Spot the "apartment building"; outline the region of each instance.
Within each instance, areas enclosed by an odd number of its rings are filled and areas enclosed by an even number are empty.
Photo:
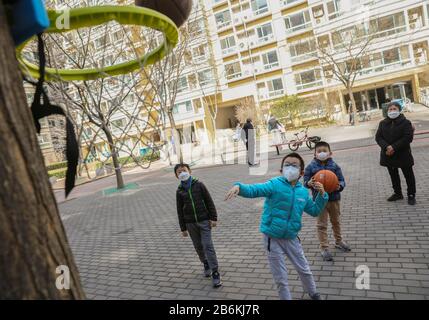
[[[234,107],[239,100],[249,96],[254,98],[256,105],[262,107],[270,104],[273,100],[282,96],[296,94],[305,98],[317,96],[322,98],[312,100],[335,107],[337,112],[346,113],[349,98],[344,86],[332,76],[329,65],[324,65],[316,51],[316,42],[331,46],[335,50],[341,40],[341,31],[357,26],[371,27],[374,31],[370,52],[361,59],[361,68],[353,88],[353,94],[359,111],[379,109],[386,99],[406,97],[415,102],[420,102],[421,92],[429,88],[428,48],[429,32],[429,1],[416,0],[235,0],[206,0],[205,3],[212,13],[209,17],[209,25],[215,29],[211,39],[220,82],[220,89],[222,97],[217,119],[218,129],[231,127],[234,120]],[[341,62],[341,51],[336,59]]]

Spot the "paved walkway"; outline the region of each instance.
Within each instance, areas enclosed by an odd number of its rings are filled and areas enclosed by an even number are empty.
[[[208,279],[202,278],[200,265],[189,238],[181,238],[178,227],[175,204],[175,193],[177,182],[172,173],[162,170],[134,177],[141,188],[105,196],[95,189],[80,195],[78,199],[70,200],[60,204],[60,210],[88,298],[93,299],[277,299],[277,293],[270,274],[258,229],[263,199],[237,199],[231,202],[223,202],[223,196],[235,180],[248,183],[261,182],[278,174],[280,160],[274,155],[269,163],[269,172],[264,176],[249,176],[247,166],[235,165],[195,170],[194,174],[206,183],[215,200],[219,213],[219,226],[214,230],[213,235],[225,286],[213,290]],[[409,207],[405,201],[389,203],[384,199],[392,193],[387,171],[378,165],[379,150],[375,145],[336,152],[335,159],[342,167],[347,183],[342,202],[342,223],[344,236],[353,249],[349,254],[333,250],[335,262],[323,262],[319,256],[315,219],[305,215],[300,236],[319,289],[324,299],[429,299],[429,195],[426,191],[429,174],[429,139],[423,137],[413,143],[418,193],[416,207]],[[355,285],[355,270],[358,265],[367,265],[370,269],[370,290],[356,290]],[[290,267],[290,285],[295,299],[303,298],[301,285],[296,272]],[[348,146],[366,145],[361,139]],[[312,158],[310,152],[304,152],[306,163]]]

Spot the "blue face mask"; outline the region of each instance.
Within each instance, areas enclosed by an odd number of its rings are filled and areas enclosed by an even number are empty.
[[[300,177],[300,170],[298,167],[291,165],[287,166],[284,166],[282,172],[284,177],[287,181],[292,182],[298,180]]]

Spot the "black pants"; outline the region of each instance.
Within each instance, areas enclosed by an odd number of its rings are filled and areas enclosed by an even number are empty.
[[[416,191],[416,185],[415,178],[412,167],[403,167],[401,169],[406,180],[407,186],[407,194],[410,195],[415,195]],[[395,194],[401,195],[402,194],[401,183],[399,173],[399,168],[388,167],[388,170],[391,178],[392,184]]]

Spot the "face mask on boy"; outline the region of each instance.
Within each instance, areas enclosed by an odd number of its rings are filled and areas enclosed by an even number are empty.
[[[286,180],[290,182],[298,180],[300,176],[300,169],[294,166],[284,166],[282,173]]]
[[[400,111],[391,111],[389,112],[388,113],[388,117],[391,119],[397,119],[395,118],[399,117],[400,113]]]
[[[317,154],[316,157],[318,160],[323,161],[327,160],[329,157],[329,153],[325,152],[321,152]]]
[[[183,172],[181,172],[178,177],[180,181],[183,181],[184,182],[188,180],[190,176],[190,173],[185,171]]]

